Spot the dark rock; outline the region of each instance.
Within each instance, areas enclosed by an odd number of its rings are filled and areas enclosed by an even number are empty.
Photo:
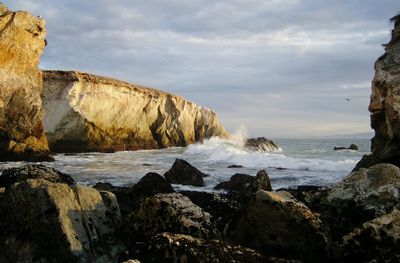
[[[121,217],[115,196],[108,192],[100,192],[92,188],[75,185],[69,185],[62,183],[54,183],[41,179],[28,179],[12,186],[5,191],[0,210],[0,252],[0,262],[97,262],[101,261],[106,262],[114,262],[122,248],[120,244],[116,239],[116,234],[121,222]]]
[[[351,144],[350,146],[346,148],[347,147],[334,147],[334,150],[352,150],[356,151],[358,150],[358,146],[354,144]]]
[[[254,182],[250,184],[249,188],[248,188],[247,192],[252,193],[254,193],[258,191],[259,190],[272,191],[272,189],[270,179],[266,171],[264,170],[262,170],[257,173],[257,174]]]
[[[231,165],[227,166],[227,168],[243,168],[243,166],[241,165]]]
[[[10,168],[3,171],[0,177],[0,187],[9,188],[12,184],[30,179],[43,179],[55,183],[64,183],[70,185],[74,185],[75,181],[68,175],[49,167],[43,165],[31,164],[20,167],[16,168]]]
[[[174,191],[172,187],[166,180],[164,177],[156,173],[152,172],[150,172],[140,179],[140,181],[132,187],[132,191],[134,195],[139,196],[142,198],[154,195],[158,193],[173,193]]]
[[[174,191],[170,184],[166,181],[164,177],[156,173],[151,172],[142,177],[137,184],[130,188],[126,187],[117,187],[110,184],[101,182],[97,183],[93,187],[99,190],[109,191],[115,194],[119,202],[122,215],[125,216],[129,214],[134,210],[138,208],[146,197],[152,196],[159,193],[173,193]]]
[[[204,211],[199,207],[191,202],[189,198],[177,193],[173,193],[169,194],[158,194],[154,196],[146,198],[139,208],[132,213],[129,218],[129,235],[136,240],[146,240],[159,233],[168,232],[191,235],[195,237],[206,238],[212,238],[219,236],[219,232],[211,218],[212,218],[210,214]]]
[[[298,258],[310,262],[327,262],[330,257],[328,249],[329,239],[325,227],[319,219],[318,215],[314,213],[287,192],[270,192],[258,190],[255,196],[250,201],[248,206],[231,230],[231,238],[241,244],[255,248],[267,253],[273,253],[274,256],[289,258]]]
[[[269,140],[264,137],[260,137],[256,138],[253,138],[247,139],[246,143],[246,147],[252,150],[264,152],[267,151],[277,151],[280,149],[279,148],[273,141]]]
[[[400,262],[400,210],[396,210],[386,215],[384,215],[373,220],[365,223],[343,238],[343,242],[340,261],[343,262]]]
[[[206,240],[192,237],[187,235],[167,233],[163,233],[157,235],[150,240],[148,245],[135,256],[144,262],[182,262],[198,263],[209,262],[230,262],[235,263],[246,262],[250,263],[265,262],[280,262],[267,258],[263,255],[255,250],[217,240]]]
[[[232,176],[231,177],[229,181],[222,182],[218,184],[213,188],[217,190],[223,189],[231,191],[241,192],[245,192],[251,184],[255,181],[255,177],[250,175],[237,173]]]
[[[203,192],[193,191],[183,191],[179,193],[188,197],[192,202],[200,207],[205,211],[211,214],[216,223],[218,228],[221,233],[226,234],[225,233],[233,219],[236,217],[241,208],[241,204],[236,200],[229,197],[229,195],[220,194]]]
[[[164,175],[166,179],[169,183],[175,184],[190,185],[202,187],[204,184],[203,177],[204,177],[208,176],[197,169],[184,160],[180,159],[176,159],[173,165],[170,170],[165,173]]]

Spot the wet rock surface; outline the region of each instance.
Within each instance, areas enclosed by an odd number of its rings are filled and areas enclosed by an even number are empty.
[[[246,140],[245,146],[250,149],[255,151],[259,151],[263,152],[268,151],[274,152],[279,150],[279,148],[273,141],[269,140],[264,137],[259,137],[257,138],[250,138]]]

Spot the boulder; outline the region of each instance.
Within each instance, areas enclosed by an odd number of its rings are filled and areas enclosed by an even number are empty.
[[[43,71],[44,89],[42,94],[45,113],[44,120],[44,128],[52,150],[58,152],[111,151],[149,149],[155,149],[173,146],[184,146],[214,136],[227,137],[228,134],[213,111],[190,102],[181,97],[157,90],[108,78],[75,71]]]
[[[154,195],[158,193],[173,193],[174,191],[171,185],[166,180],[164,177],[156,173],[152,172],[150,172],[140,179],[139,182],[132,187],[132,194],[136,196],[141,199],[143,199],[146,197]]]
[[[176,159],[173,165],[164,175],[166,180],[170,183],[174,184],[191,185],[200,187],[204,186],[203,176],[204,177],[208,176],[209,175],[203,173],[196,168],[191,165],[186,161],[181,159]]]
[[[43,165],[38,165],[32,164],[16,168],[11,168],[4,170],[0,176],[0,187],[9,188],[15,183],[27,180],[28,179],[43,179],[55,183],[64,183],[70,185],[74,185],[75,181],[68,175],[56,170],[52,168],[47,167]]]
[[[116,239],[116,232],[120,224],[121,218],[117,201],[114,195],[108,192],[99,192],[95,189],[76,185],[69,185],[62,183],[53,183],[43,179],[29,179],[14,185],[5,191],[3,201],[0,208],[1,217],[0,224],[0,252],[0,262],[111,262],[115,261],[122,248]]]
[[[400,262],[400,210],[394,210],[392,212],[365,223],[363,225],[344,237],[341,257],[342,262]]]
[[[177,193],[172,193],[168,194],[158,194],[154,196],[146,198],[139,208],[130,215],[129,222],[129,236],[137,240],[146,240],[159,233],[168,232],[191,235],[195,237],[206,238],[212,238],[218,236],[219,234],[210,214],[204,211],[199,207],[191,202],[189,198]]]
[[[245,146],[250,149],[255,151],[259,151],[263,152],[268,151],[273,152],[278,151],[280,150],[278,146],[272,141],[267,139],[264,137],[260,137],[256,138],[251,138],[246,140]]]
[[[243,168],[243,166],[241,165],[234,165],[236,164],[227,166],[227,168]]]
[[[259,189],[268,191],[272,191],[271,183],[268,175],[265,170],[262,170],[257,173],[256,177],[245,174],[241,174],[237,173],[232,176],[229,181],[219,183],[213,188],[217,190],[223,189],[231,191],[249,194],[254,193]]]
[[[256,248],[271,255],[288,258],[297,258],[310,262],[326,262],[330,257],[328,249],[329,239],[324,226],[319,219],[318,215],[314,213],[302,203],[298,201],[286,191],[272,192],[258,190],[255,196],[250,201],[248,206],[240,217],[230,231],[231,238],[241,244]]]
[[[222,194],[212,193],[193,191],[183,191],[179,193],[186,196],[196,205],[202,208],[206,212],[211,214],[220,232],[226,235],[226,232],[232,222],[239,212],[241,208],[241,204],[236,200],[232,198],[228,195]]]
[[[375,164],[385,162],[394,164],[400,167],[400,106],[400,96],[398,95],[400,87],[400,14],[392,18],[394,25],[390,42],[385,45],[385,53],[375,61],[375,74],[372,83],[371,101],[368,108],[371,113],[371,126],[375,131],[375,135],[371,142],[371,155],[364,156],[355,169],[365,168]]]
[[[230,262],[235,263],[246,262],[250,263],[267,262],[279,262],[277,261],[270,260],[259,252],[248,248],[218,240],[206,240],[186,235],[169,233],[163,233],[157,235],[150,240],[149,245],[144,248],[137,257],[141,259],[144,262],[171,262],[184,263],[189,262],[193,263],[214,262]]]
[[[21,160],[32,161],[50,161],[54,159],[49,155],[48,143],[43,128],[43,113],[41,97],[42,86],[42,75],[38,68],[39,60],[45,46],[45,40],[46,32],[44,20],[26,12],[20,11],[14,12],[7,9],[6,6],[0,3],[0,91],[0,161],[17,161]]]
[[[135,201],[136,201],[132,196],[132,189],[128,187],[123,187],[113,186],[112,184],[108,183],[98,182],[92,187],[100,191],[106,191],[111,192],[116,196],[120,209],[121,214],[124,218],[130,214],[137,206]]]
[[[369,169],[363,168],[352,173],[341,182],[337,184],[328,192],[327,201],[330,203],[339,205],[345,201],[355,202],[356,206],[365,211],[370,211],[370,213],[376,216],[383,215],[390,212],[395,207],[399,207],[400,189],[400,169],[395,165],[382,163],[372,166]],[[363,221],[363,222],[368,221],[368,219]]]
[[[250,175],[237,173],[232,176],[231,177],[229,181],[222,182],[218,184],[213,188],[217,190],[218,190],[222,189],[231,191],[240,192],[245,192],[251,184],[255,182],[255,177]]]

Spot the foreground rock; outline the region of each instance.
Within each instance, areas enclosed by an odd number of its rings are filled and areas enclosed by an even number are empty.
[[[37,161],[46,161],[53,160],[49,155],[49,150],[47,140],[44,134],[42,121],[43,115],[41,96],[42,87],[42,80],[41,73],[38,68],[39,62],[39,58],[44,50],[46,32],[44,20],[22,11],[14,12],[8,10],[4,5],[0,3],[0,91],[0,161],[14,161],[18,160]]]
[[[203,177],[207,177],[208,175],[203,173],[196,168],[194,167],[184,160],[180,159],[176,159],[173,165],[170,170],[165,173],[164,175],[166,179],[169,183],[187,185],[191,185],[200,187],[204,186],[204,182]]]
[[[394,28],[392,31],[392,37],[389,43],[385,45],[385,54],[380,57],[375,63],[375,75],[372,84],[371,100],[368,108],[371,113],[371,126],[375,131],[375,135],[372,141],[371,147],[372,155],[366,156],[358,163],[356,169],[363,167],[368,167],[378,163],[387,162],[400,166],[400,106],[400,99],[398,92],[400,85],[400,72],[399,68],[400,54],[400,14],[391,19],[394,23]]]
[[[163,233],[156,236],[149,241],[150,245],[140,251],[141,253],[137,257],[144,262],[175,262],[180,263],[189,262],[193,263],[214,262],[230,262],[235,263],[246,262],[250,263],[265,262],[279,262],[278,260],[268,259],[257,251],[247,248],[217,240],[206,240],[180,234]]]
[[[177,193],[173,193],[171,194],[158,194],[152,197],[147,198],[138,209],[131,214],[129,220],[130,222],[129,229],[131,237],[137,240],[146,240],[159,233],[168,232],[191,235],[191,236],[203,238],[213,238],[219,235],[219,233],[214,223],[210,214],[205,212],[199,207],[192,203],[189,198]]]
[[[344,237],[344,243],[341,258],[346,262],[400,262],[400,211],[394,210],[395,211],[377,218],[371,221],[364,223],[361,227],[356,229],[351,233]]]
[[[117,187],[112,185],[108,183],[96,183],[93,187],[99,190],[109,191],[115,194],[119,203],[122,215],[126,216],[139,207],[146,197],[154,196],[159,193],[173,193],[174,191],[171,185],[166,181],[164,177],[156,173],[150,172],[140,179],[139,182],[132,187]]]
[[[245,146],[255,151],[259,151],[263,152],[268,151],[272,152],[279,151],[279,147],[272,141],[267,139],[264,137],[260,137],[256,138],[253,138],[247,139]]]
[[[62,173],[52,168],[47,167],[43,165],[27,165],[20,167],[7,169],[3,171],[0,177],[0,187],[10,188],[14,183],[25,181],[28,179],[43,179],[55,183],[64,183],[70,185],[74,185],[75,181],[68,175]]]
[[[213,111],[199,106],[180,97],[157,90],[136,85],[108,78],[78,72],[44,71],[44,86],[43,95],[45,114],[44,122],[46,134],[52,150],[60,152],[73,151],[109,151],[165,148],[171,146],[184,146],[200,140],[214,136],[226,137],[227,133]]]
[[[254,198],[250,201],[249,205],[230,232],[233,239],[242,244],[259,249],[264,252],[287,258],[296,258],[304,260],[308,262],[326,262],[330,256],[328,249],[329,240],[324,227],[316,214],[315,214],[304,205],[296,200],[287,192],[270,192],[259,190]]]
[[[108,192],[99,192],[95,189],[81,186],[70,186],[60,183],[53,183],[43,179],[29,179],[13,186],[5,191],[0,210],[0,230],[1,234],[0,239],[0,262],[92,262],[96,261],[109,262],[116,261],[117,254],[122,250],[115,237],[121,220],[119,209],[115,196]]]

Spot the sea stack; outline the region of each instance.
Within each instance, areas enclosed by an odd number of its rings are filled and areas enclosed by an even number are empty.
[[[38,68],[39,60],[45,46],[45,38],[46,34],[45,21],[26,12],[19,11],[15,12],[8,10],[6,6],[0,3],[0,161],[15,161],[19,160],[36,161],[50,160],[47,140],[44,133],[42,120],[43,114],[41,97],[42,85],[42,77],[41,72]]]
[[[144,87],[113,79],[74,71],[43,71],[44,87],[42,96],[45,113],[44,124],[45,130],[51,149],[57,152],[113,151],[126,150],[156,149],[174,146],[184,146],[214,136],[226,137],[228,134],[217,117],[215,112],[188,101],[181,97],[151,88]]]
[[[371,126],[375,131],[375,135],[373,139],[371,147],[372,155],[366,156],[360,161],[356,168],[367,167],[371,166],[377,163],[386,162],[392,163],[396,165],[400,165],[400,91],[400,14],[391,19],[394,23],[394,28],[392,31],[392,36],[390,42],[385,45],[385,52],[375,63],[375,75],[372,84],[371,100],[368,108],[371,113]]]

